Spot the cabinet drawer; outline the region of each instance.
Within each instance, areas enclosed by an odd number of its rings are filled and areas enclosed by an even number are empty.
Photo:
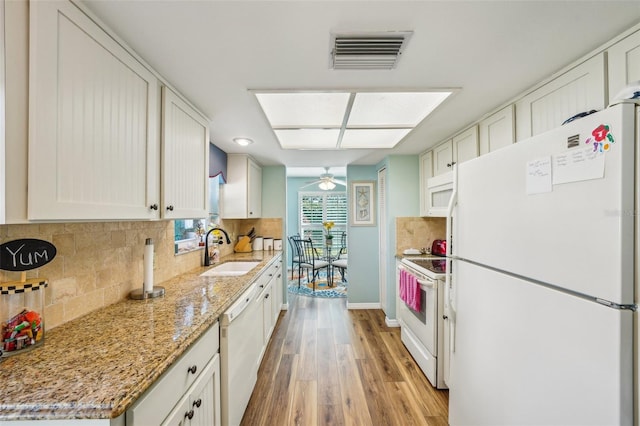
[[[127,412],[126,419],[127,425],[139,425],[160,424],[200,375],[209,361],[215,356],[219,348],[219,323],[216,323],[197,340],[194,345],[181,356],[147,391]]]

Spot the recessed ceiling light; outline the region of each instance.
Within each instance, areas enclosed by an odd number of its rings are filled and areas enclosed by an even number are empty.
[[[253,143],[253,140],[246,138],[234,138],[233,141],[239,145],[242,146],[247,146]]]

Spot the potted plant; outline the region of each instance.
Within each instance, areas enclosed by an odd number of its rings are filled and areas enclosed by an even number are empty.
[[[333,235],[330,230],[334,227],[334,222],[330,221],[326,222],[323,222],[323,226],[325,230],[325,241],[327,246],[331,245],[332,243]]]

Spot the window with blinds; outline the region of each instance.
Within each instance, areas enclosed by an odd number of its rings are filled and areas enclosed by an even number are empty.
[[[346,192],[299,192],[300,234],[303,238],[312,238],[315,247],[324,248],[324,237],[325,231],[323,227],[323,222],[334,222],[334,226],[331,231],[334,236],[334,244],[340,244],[340,237],[347,227],[347,199]]]

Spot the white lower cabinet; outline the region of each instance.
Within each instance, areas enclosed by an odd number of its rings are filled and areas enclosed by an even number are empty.
[[[191,387],[189,392],[184,396],[161,425],[166,426],[212,426],[221,424],[220,409],[220,360],[218,354],[207,365],[197,380]]]
[[[219,347],[219,323],[216,323],[207,331],[138,399],[126,413],[126,426],[169,425],[220,425],[221,414],[220,403],[220,358],[218,353]]]

